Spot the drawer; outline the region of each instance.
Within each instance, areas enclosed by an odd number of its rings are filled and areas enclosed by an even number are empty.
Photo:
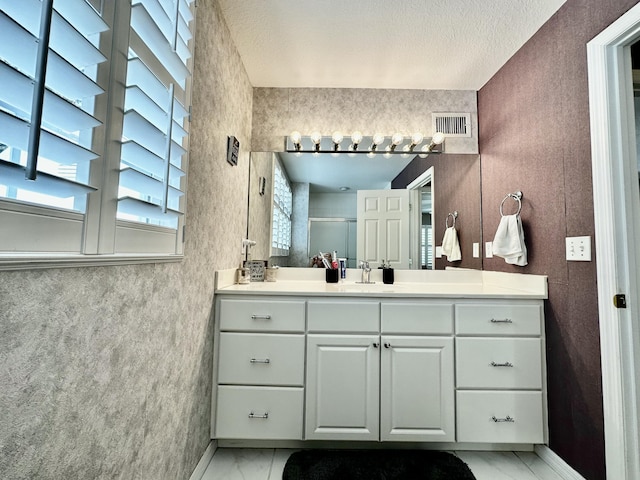
[[[216,415],[216,437],[228,439],[302,439],[303,411],[303,388],[280,388],[233,386],[219,386],[218,391],[218,397]]]
[[[359,333],[379,333],[379,327],[380,307],[379,302],[367,301],[343,301],[337,300],[323,301],[317,300],[308,302],[308,326],[309,332],[336,332]]]
[[[234,299],[222,298],[220,302],[220,330],[251,331],[305,332],[305,302],[301,300],[280,300]]]
[[[533,392],[457,391],[457,442],[506,443],[533,443],[538,444],[544,442],[543,400],[541,392]]]
[[[515,303],[495,304],[484,303],[480,304],[466,304],[456,305],[455,311],[456,321],[456,335],[483,335],[498,336],[529,335],[541,335],[542,309],[542,304],[519,304]]]
[[[303,385],[304,379],[305,344],[304,335],[275,334],[233,333],[224,332],[220,333],[219,351],[218,384],[284,385]]]
[[[538,389],[542,388],[542,377],[541,340],[536,338],[456,338],[456,380],[458,388],[519,388]]]
[[[406,334],[453,334],[453,303],[404,302],[400,303],[382,302],[381,307],[381,333]]]

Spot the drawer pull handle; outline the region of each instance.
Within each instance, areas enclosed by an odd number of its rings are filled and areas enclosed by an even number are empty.
[[[267,314],[265,315],[253,315],[250,317],[254,320],[264,319],[265,320],[269,320],[271,319],[271,315]]]
[[[492,361],[490,364],[493,367],[513,367],[513,364],[510,362],[501,363],[497,363]]]
[[[513,418],[508,415],[504,418],[498,418],[494,416],[491,417],[492,420],[496,423],[502,423],[506,422],[509,423],[513,423],[515,422],[514,418]]]
[[[270,364],[270,360],[269,358],[261,359],[251,358],[250,361],[250,363],[255,364]]]
[[[509,318],[499,319],[492,318],[490,321],[492,323],[513,323],[512,319]]]
[[[262,415],[257,415],[252,412],[250,412],[248,416],[248,418],[253,419],[268,419],[270,413],[266,412]]]

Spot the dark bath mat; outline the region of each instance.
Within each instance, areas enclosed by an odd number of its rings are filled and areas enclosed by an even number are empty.
[[[294,452],[288,459],[283,472],[283,480],[475,480],[474,476],[464,462],[451,453],[425,450],[325,450],[318,449]]]

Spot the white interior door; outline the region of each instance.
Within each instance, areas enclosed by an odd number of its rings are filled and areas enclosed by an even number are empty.
[[[393,190],[358,190],[357,195],[357,242],[358,260],[367,261],[373,269],[379,267],[383,260],[395,268],[410,269],[410,197],[409,190],[391,189]]]
[[[635,480],[640,469],[640,324],[640,250],[636,244],[640,234],[640,208],[633,100],[630,48],[640,37],[640,5],[636,5],[587,44],[593,185],[600,334],[604,414],[606,467],[607,478],[619,480]],[[616,307],[613,300],[616,295],[625,295],[625,306],[619,300]]]

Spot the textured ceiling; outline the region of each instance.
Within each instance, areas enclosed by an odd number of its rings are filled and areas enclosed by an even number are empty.
[[[218,0],[253,87],[306,87],[479,90],[530,37],[554,14],[566,0]]]

